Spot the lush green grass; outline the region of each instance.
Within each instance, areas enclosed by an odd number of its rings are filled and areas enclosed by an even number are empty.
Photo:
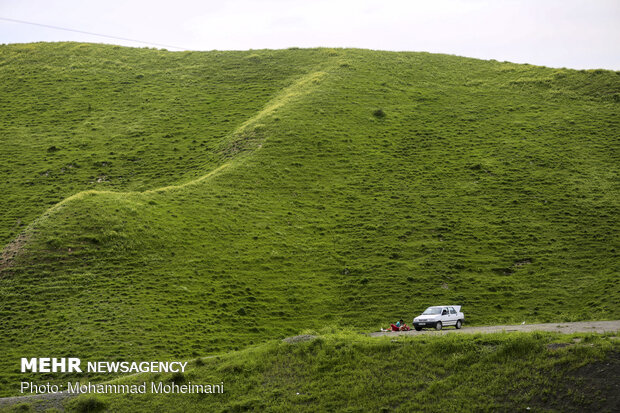
[[[604,366],[610,356],[620,351],[620,344],[608,336],[529,333],[481,335],[409,336],[372,338],[346,333],[321,335],[309,341],[291,344],[275,341],[215,358],[195,360],[186,374],[144,374],[118,380],[113,383],[134,384],[157,382],[187,384],[224,384],[224,394],[184,394],[170,395],[149,393],[142,395],[83,395],[66,403],[69,411],[85,411],[82,406],[100,406],[115,412],[154,411],[177,412],[198,411],[221,412],[248,411],[404,411],[464,412],[479,411],[525,411],[527,406],[532,411],[607,411],[613,404],[610,388],[592,389],[590,378],[580,367],[594,362]]]
[[[78,356],[84,359],[162,359],[195,357],[243,347],[310,328],[345,324],[366,332],[401,317],[410,319],[429,305],[444,303],[462,304],[469,323],[560,321],[619,318],[620,295],[618,279],[618,156],[620,76],[618,72],[562,70],[441,55],[328,49],[271,51],[180,53],[73,44],[1,46],[0,61],[2,125],[3,228],[6,242],[26,227],[20,253],[0,274],[0,394],[14,393],[19,379],[28,377],[17,372],[19,357],[47,354]],[[82,189],[89,189],[46,211],[51,204]]]
[[[220,146],[223,139],[242,123],[259,111],[282,89],[322,60],[320,51],[278,53],[279,55],[234,52],[176,53],[145,49],[128,49],[120,47],[71,43],[14,45],[0,47],[0,106],[3,115],[0,121],[0,175],[0,189],[4,195],[0,200],[0,242],[5,245],[48,207],[81,190],[144,190],[193,179],[222,162]]]

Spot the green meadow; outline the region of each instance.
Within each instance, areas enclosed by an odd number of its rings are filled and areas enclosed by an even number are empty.
[[[424,53],[403,53],[348,49],[298,49],[237,52],[181,52],[74,43],[0,45],[0,238],[4,247],[0,269],[0,396],[16,395],[20,379],[66,381],[66,376],[19,373],[19,357],[79,357],[84,360],[185,360],[235,351],[255,369],[267,369],[260,360],[279,357],[284,345],[269,341],[324,327],[361,332],[374,331],[402,317],[409,321],[431,304],[462,304],[468,325],[620,319],[619,221],[620,72],[601,70],[576,71]],[[316,351],[355,351],[347,368],[370,361],[379,370],[385,355],[374,347],[391,346],[387,340],[351,339],[324,338]],[[344,408],[337,399],[343,388],[326,398],[276,398],[286,374],[298,374],[285,369],[265,391],[273,391],[268,407],[283,409],[302,403],[322,409]],[[468,362],[486,364],[469,338],[436,338],[475,353]],[[464,400],[487,403],[482,394],[459,393],[454,402],[438,401],[447,409],[463,409]],[[297,359],[311,364],[312,340],[286,355],[293,369]],[[385,361],[396,364],[421,350],[422,338],[405,342],[403,352]],[[252,372],[245,383],[232,369],[214,375],[238,384],[236,392],[260,379]],[[247,394],[249,409],[262,409],[262,396]],[[473,378],[482,382],[496,371],[496,362]],[[233,409],[234,400],[210,398],[210,402]],[[360,392],[374,383],[370,380],[354,388]],[[402,410],[420,406],[414,397]],[[401,407],[390,394],[386,406]],[[511,398],[490,405],[502,408]],[[415,375],[408,387],[424,379]]]
[[[307,337],[307,341],[289,343],[275,340],[246,349],[211,358],[195,358],[184,373],[141,374],[108,383],[114,385],[146,385],[146,394],[83,394],[61,404],[69,412],[90,412],[95,411],[128,412],[144,411],[155,412],[241,412],[245,411],[302,412],[331,411],[354,412],[418,412],[528,411],[537,412],[562,411],[612,412],[620,400],[615,388],[614,377],[620,365],[618,340],[606,335],[572,335],[533,333],[468,334],[414,337],[408,336],[372,338],[359,336],[349,331]],[[151,383],[182,386],[223,384],[223,393],[153,394]],[[3,410],[21,412],[45,405],[34,403]]]

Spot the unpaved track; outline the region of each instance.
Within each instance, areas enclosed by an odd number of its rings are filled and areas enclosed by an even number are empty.
[[[0,398],[0,408],[8,407],[9,406],[24,403],[37,403],[32,406],[35,411],[43,411],[54,407],[60,411],[64,410],[62,403],[67,398],[75,396],[74,394],[63,392],[58,393],[44,394]]]
[[[446,327],[440,331],[432,329],[424,329],[420,331],[415,330],[398,332],[378,332],[370,333],[371,336],[378,336],[389,335],[393,336],[400,335],[414,335],[429,334],[440,335],[454,333],[482,333],[511,332],[529,332],[536,331],[557,332],[569,334],[574,333],[595,333],[616,332],[620,331],[620,320],[612,321],[598,321],[557,323],[535,324],[509,325],[474,327],[465,327],[457,331],[454,327]]]

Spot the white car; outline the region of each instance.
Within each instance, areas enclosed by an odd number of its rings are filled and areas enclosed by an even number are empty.
[[[445,326],[455,326],[456,329],[460,329],[464,321],[464,314],[460,311],[461,307],[460,305],[445,305],[443,306],[433,306],[428,308],[418,317],[414,318],[413,323],[415,330],[419,331],[423,328],[435,328],[436,330],[440,330]]]

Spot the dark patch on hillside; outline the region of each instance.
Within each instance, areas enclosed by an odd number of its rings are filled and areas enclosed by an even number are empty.
[[[588,364],[573,371],[567,371],[559,376],[563,378],[555,393],[544,398],[539,395],[534,398],[531,406],[533,410],[541,409],[565,412],[615,412],[620,411],[620,373],[620,352],[611,352],[606,360]]]

